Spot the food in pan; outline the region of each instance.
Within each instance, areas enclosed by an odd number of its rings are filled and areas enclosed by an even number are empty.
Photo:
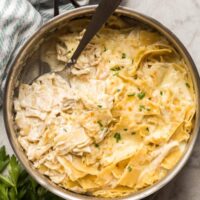
[[[185,61],[167,40],[155,30],[139,25],[131,27],[118,18],[112,17],[86,48],[72,69],[72,74],[70,78],[71,88],[68,82],[53,73],[43,75],[30,85],[20,84],[19,94],[14,103],[16,114],[15,119],[19,132],[18,139],[28,158],[36,169],[55,183],[64,188],[79,193],[85,193],[89,195],[104,197],[118,197],[131,194],[152,185],[166,176],[180,159],[184,152],[192,130],[196,107],[193,83]],[[43,60],[49,63],[53,70],[59,70],[70,59],[82,36],[87,19],[71,21],[65,31],[54,38],[54,42],[44,51]]]

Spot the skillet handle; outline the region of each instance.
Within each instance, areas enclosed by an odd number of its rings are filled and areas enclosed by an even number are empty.
[[[59,14],[59,0],[54,0],[54,16],[60,15]],[[81,7],[81,5],[75,0],[69,0],[73,5],[75,8]]]

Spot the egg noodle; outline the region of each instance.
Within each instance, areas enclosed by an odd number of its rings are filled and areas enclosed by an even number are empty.
[[[180,159],[184,152],[192,130],[196,108],[195,94],[191,77],[185,62],[182,58],[165,38],[157,32],[141,25],[131,27],[120,19],[113,16],[86,48],[72,69],[71,86],[66,81],[56,74],[46,74],[39,78],[32,85],[20,84],[19,94],[14,103],[16,112],[15,120],[19,130],[18,140],[26,153],[27,157],[38,171],[60,186],[75,192],[102,197],[118,197],[128,195],[152,185],[167,175]],[[83,35],[88,19],[70,21],[64,32],[52,39],[52,43],[44,50],[42,59],[50,65],[53,70],[59,70],[69,60]]]

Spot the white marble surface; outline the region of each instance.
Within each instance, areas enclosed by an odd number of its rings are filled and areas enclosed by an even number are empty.
[[[200,52],[199,48],[200,42],[200,0],[124,0],[123,4],[132,8],[137,11],[155,18],[169,28],[173,32],[174,32],[183,43],[189,51],[193,58],[195,62],[199,72],[200,72]],[[191,157],[187,164],[184,168],[174,180],[163,189],[159,192],[155,200],[200,200],[200,142],[198,138],[195,148]],[[6,145],[9,152],[12,153],[12,150],[10,146],[6,135],[4,126],[3,121],[2,111],[0,111],[0,145]]]

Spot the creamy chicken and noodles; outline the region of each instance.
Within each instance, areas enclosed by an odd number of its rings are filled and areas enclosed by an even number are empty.
[[[15,120],[19,130],[18,139],[28,158],[36,169],[55,183],[64,188],[75,192],[104,197],[115,197],[124,196],[152,185],[167,175],[180,159],[184,151],[192,130],[196,108],[195,97],[192,80],[185,63],[183,59],[162,35],[150,29],[140,26],[130,27],[119,19],[112,18],[108,22],[87,47],[80,57],[77,63],[72,69],[71,89],[66,81],[56,74],[45,74],[30,85],[21,84],[19,94],[14,103],[16,112]],[[72,21],[68,26],[65,33],[61,33],[55,40],[55,45],[45,51],[43,58],[55,70],[64,66],[75,50],[83,34],[85,25],[88,20]]]

